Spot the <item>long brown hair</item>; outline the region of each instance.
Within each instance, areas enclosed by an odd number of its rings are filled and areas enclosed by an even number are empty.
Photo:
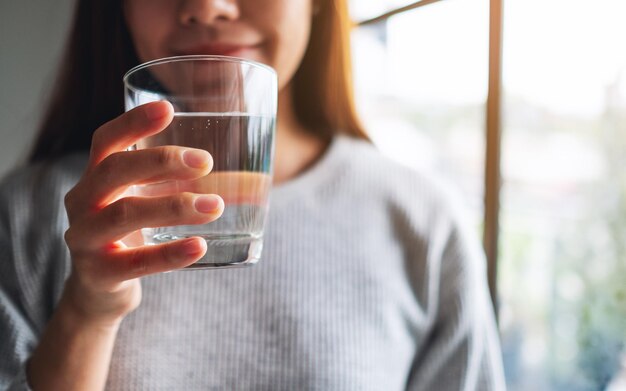
[[[124,112],[122,77],[127,70],[139,63],[124,19],[122,0],[79,0],[75,12],[73,24],[50,101],[29,158],[30,162],[56,158],[73,152],[89,150],[93,130]],[[293,95],[295,111],[300,121],[319,136],[326,139],[338,131],[364,140],[368,138],[357,116],[353,97],[349,41],[351,25],[346,0],[322,0],[318,2],[319,10],[313,20],[310,42],[299,69],[293,78]]]
[[[347,0],[323,0],[317,1],[318,12],[313,20],[309,44],[299,69],[294,76],[293,85],[294,107],[299,120],[309,129],[313,130],[321,136],[330,137],[333,133],[340,132],[359,138],[369,140],[357,114],[354,100],[350,43],[350,33],[353,25],[349,16]]]

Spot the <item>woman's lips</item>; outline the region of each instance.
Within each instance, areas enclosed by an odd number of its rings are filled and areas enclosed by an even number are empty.
[[[217,44],[210,45],[205,45],[193,47],[178,51],[177,52],[178,55],[214,55],[231,56],[240,57],[245,54],[255,49],[259,45],[239,45]]]

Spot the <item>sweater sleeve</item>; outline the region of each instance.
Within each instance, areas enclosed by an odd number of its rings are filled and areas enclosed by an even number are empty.
[[[67,226],[63,198],[68,189],[75,183],[79,168],[71,169],[72,166],[81,167],[72,160],[67,162],[70,166],[48,165],[31,166],[16,170],[0,182],[0,390],[28,390],[25,368],[26,362],[37,345],[40,337],[60,297],[70,267],[69,254],[63,240],[63,233]]]
[[[428,286],[430,324],[426,339],[421,345],[415,357],[406,390],[416,391],[427,390],[504,390],[505,388],[499,339],[487,287],[484,257],[476,239],[465,230],[463,224],[459,222],[458,213],[450,213],[446,216],[431,220],[427,260],[429,272]]]
[[[36,333],[32,323],[27,315],[20,295],[19,280],[14,267],[12,267],[13,259],[7,226],[6,215],[3,214],[0,226],[0,358],[0,389],[9,391],[30,390],[26,378],[25,366],[26,361],[35,345],[37,340]]]

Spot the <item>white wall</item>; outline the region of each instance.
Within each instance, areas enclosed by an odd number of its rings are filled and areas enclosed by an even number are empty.
[[[73,11],[74,0],[56,0],[52,1],[36,0],[0,0],[0,177],[17,164],[24,160],[32,141],[56,73],[58,61],[62,50]]]

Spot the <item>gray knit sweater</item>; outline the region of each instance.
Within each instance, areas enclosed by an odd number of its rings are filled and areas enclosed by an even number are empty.
[[[342,136],[336,138],[317,164],[301,176],[272,190],[270,214],[260,263],[249,268],[214,271],[189,271],[160,274],[142,279],[143,301],[139,308],[123,321],[115,345],[106,389],[115,390],[501,390],[504,386],[498,338],[487,294],[484,262],[475,237],[464,230],[447,196],[426,176],[385,159],[369,144]],[[24,367],[59,299],[71,263],[62,235],[68,225],[62,198],[79,178],[87,159],[84,155],[72,155],[52,164],[16,170],[0,186],[0,389],[28,390]]]

